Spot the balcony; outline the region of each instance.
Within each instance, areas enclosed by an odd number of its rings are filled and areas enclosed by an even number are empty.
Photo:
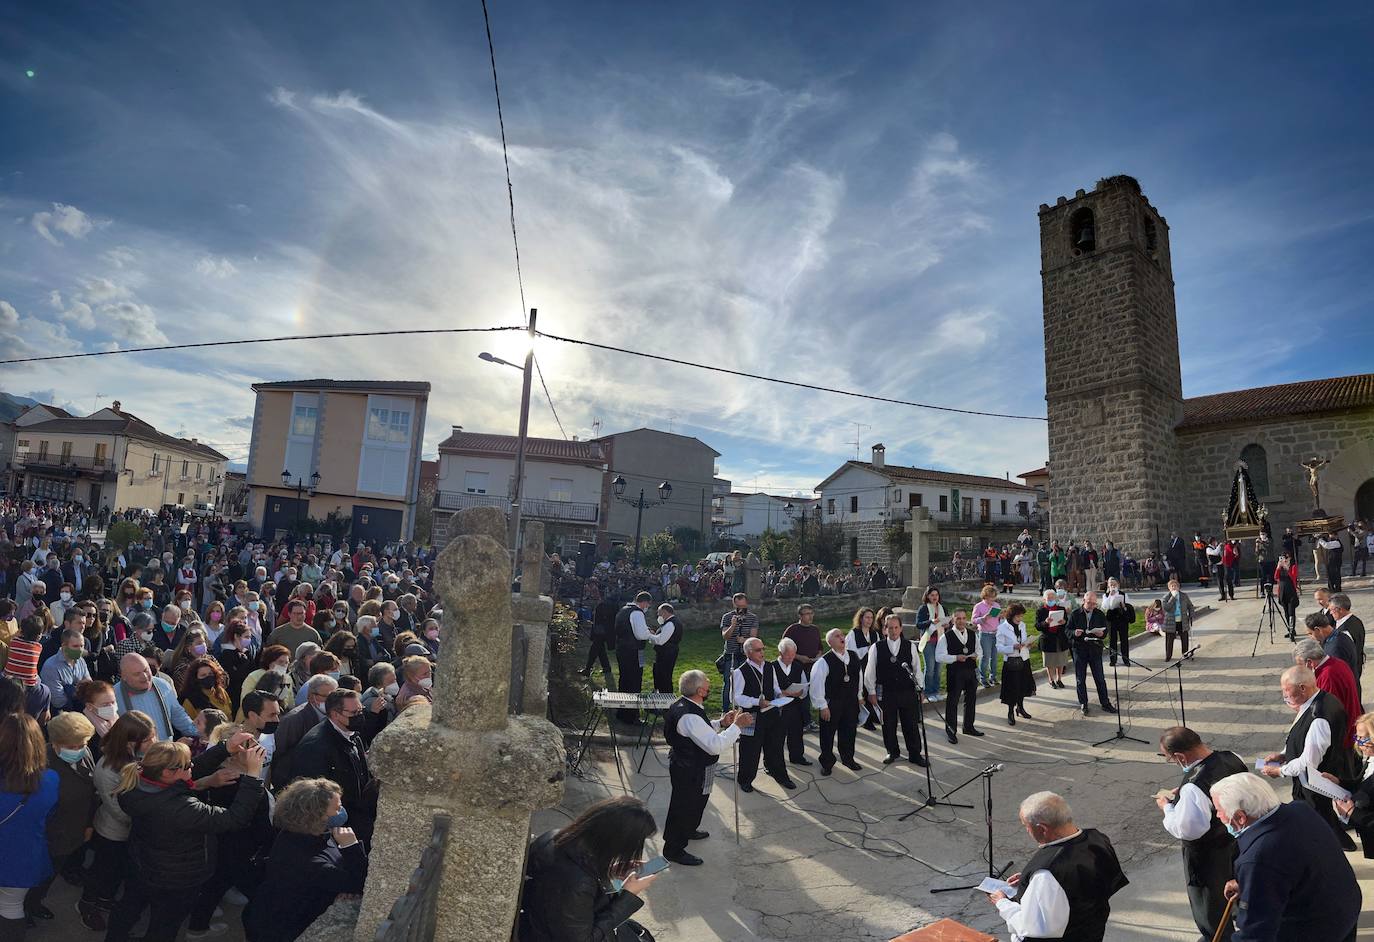
[[[525,497],[522,502],[522,518],[595,525],[599,517],[599,504],[587,502],[558,501]],[[438,491],[436,497],[436,509],[457,511],[474,507],[496,507],[508,513],[510,508],[509,498],[502,496],[471,494],[459,492]]]
[[[73,477],[87,476],[107,480],[113,480],[117,470],[113,461],[103,456],[44,454],[29,452],[17,453],[14,463],[15,469],[23,469],[35,472]]]

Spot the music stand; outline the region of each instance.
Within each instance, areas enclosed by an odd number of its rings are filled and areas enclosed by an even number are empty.
[[[1128,735],[1125,730],[1121,716],[1122,705],[1119,688],[1119,675],[1117,666],[1114,662],[1111,666],[1113,677],[1113,684],[1116,701],[1117,730],[1112,736],[1091,745],[1095,747],[1101,747],[1109,743],[1124,740],[1133,741],[1145,745],[1150,745],[1147,741]],[[1113,648],[1109,648],[1110,653],[1119,658],[1121,654]]]
[[[1003,769],[1003,764],[988,765],[965,782],[946,793],[946,797],[981,777],[984,782],[985,813],[987,845],[986,856],[988,863],[988,877],[999,878],[1012,866],[1013,861],[1009,861],[1000,869],[996,869],[993,862],[992,801],[992,776]],[[979,888],[979,884],[954,887],[931,888],[930,892],[934,894]]]
[[[933,759],[929,749],[926,723],[924,716],[925,699],[924,694],[918,691],[918,722],[925,761],[926,789],[922,790],[918,789],[918,795],[923,795],[921,805],[899,818],[902,822],[921,811],[938,805],[949,807],[970,808],[974,806],[943,800],[959,789],[955,788],[939,798],[935,798],[932,770]],[[968,784],[966,781],[960,788]]]
[[[1184,704],[1184,695],[1181,669],[1184,662],[1193,659],[1201,645],[1195,645],[1176,660],[1153,672],[1127,689],[1129,692],[1146,683],[1155,679],[1173,669],[1178,668],[1178,684],[1181,725],[1186,726],[1186,710]]]

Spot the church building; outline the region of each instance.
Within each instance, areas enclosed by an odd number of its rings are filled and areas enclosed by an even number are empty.
[[[1318,478],[1323,511],[1350,521],[1374,519],[1374,374],[1329,378],[1187,398],[1183,394],[1168,225],[1131,176],[1101,179],[1094,190],[1039,206],[1041,245],[1051,533],[1057,539],[1112,540],[1137,556],[1167,544],[1169,533],[1219,535],[1237,461],[1246,462],[1258,499],[1267,506],[1274,535],[1315,511],[1304,462],[1315,456],[1329,461]]]

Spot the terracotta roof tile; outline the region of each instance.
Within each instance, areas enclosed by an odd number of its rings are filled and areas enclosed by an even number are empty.
[[[873,466],[872,462],[858,461],[851,461],[847,463],[881,474],[885,474],[895,479],[954,484],[1034,493],[1035,489],[1021,483],[1001,478],[887,464],[880,468]]]
[[[526,460],[544,459],[556,461],[601,464],[605,459],[599,444],[592,441],[574,441],[531,437],[527,439]],[[438,445],[440,452],[483,455],[514,458],[517,452],[517,436],[463,432],[455,432]]]
[[[1177,427],[1181,429],[1316,413],[1374,407],[1374,372],[1349,376],[1314,380],[1241,390],[1185,399],[1183,417]]]

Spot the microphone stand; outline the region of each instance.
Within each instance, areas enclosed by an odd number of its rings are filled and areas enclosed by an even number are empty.
[[[993,815],[992,792],[992,776],[1004,767],[1000,764],[987,766],[965,782],[946,793],[945,797],[956,792],[979,778],[983,778],[986,828],[986,858],[988,862],[988,877],[999,878],[1012,866],[1013,861],[1009,860],[1002,868],[996,870],[993,861],[993,834],[992,825]],[[931,888],[931,894],[977,889],[980,884],[953,887]]]
[[[954,789],[939,798],[935,797],[931,767],[933,762],[928,743],[926,723],[924,717],[924,694],[918,690],[918,721],[925,762],[926,789],[917,791],[922,797],[921,805],[900,817],[898,821],[905,821],[922,810],[939,805],[948,807],[967,808],[971,809],[973,805],[950,802],[943,800],[959,789]],[[968,781],[958,787],[964,787]]]
[[[1097,748],[1109,743],[1122,740],[1128,740],[1145,745],[1149,745],[1148,741],[1126,734],[1121,716],[1122,706],[1119,688],[1119,675],[1117,666],[1114,662],[1111,666],[1116,704],[1117,730],[1113,735],[1092,745]],[[1115,657],[1121,657],[1115,648],[1109,648],[1111,654]]]
[[[1182,676],[1182,666],[1184,662],[1193,659],[1201,645],[1196,645],[1189,650],[1185,652],[1176,660],[1155,671],[1128,688],[1128,692],[1132,691],[1138,687],[1164,674],[1170,670],[1177,668],[1177,675],[1180,709],[1181,725],[1186,726],[1186,709],[1184,705],[1184,694]]]

